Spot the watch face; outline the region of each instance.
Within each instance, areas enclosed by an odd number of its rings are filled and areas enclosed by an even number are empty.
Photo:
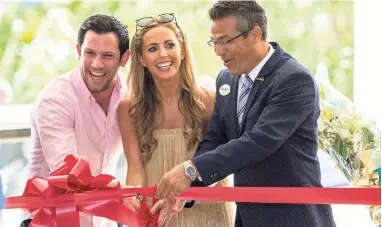
[[[191,167],[188,167],[186,170],[187,174],[193,176],[196,174],[195,169]]]

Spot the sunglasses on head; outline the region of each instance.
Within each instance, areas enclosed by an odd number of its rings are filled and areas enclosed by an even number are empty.
[[[136,20],[136,32],[138,29],[138,27],[144,28],[150,25],[154,22],[163,23],[167,23],[171,22],[175,20],[176,25],[178,26],[174,13],[165,13],[164,14],[160,14],[157,18],[151,17],[144,17]]]

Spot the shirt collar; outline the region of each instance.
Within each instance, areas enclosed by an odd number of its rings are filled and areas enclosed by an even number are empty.
[[[254,81],[258,75],[262,68],[270,58],[274,52],[275,50],[272,45],[268,43],[269,48],[269,52],[267,54],[257,66],[248,74],[252,81]],[[242,78],[243,80],[246,75],[247,74],[242,74]]]

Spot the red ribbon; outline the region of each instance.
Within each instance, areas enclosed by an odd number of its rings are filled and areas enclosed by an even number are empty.
[[[42,206],[21,206],[30,212],[38,211],[36,215],[31,222],[30,227],[80,227],[79,211],[96,216],[104,217],[129,226],[143,227],[152,222],[158,222],[152,216],[146,203],[141,206],[140,214],[147,214],[144,216],[135,214],[123,205],[121,196],[113,196],[115,197],[103,198],[94,202],[82,203],[80,204],[74,199],[64,203],[57,201],[52,204],[46,204]],[[48,180],[38,177],[28,180],[22,198],[27,202],[28,198],[41,198],[46,201],[76,194],[88,194],[86,192],[91,192],[102,191],[106,192],[121,189],[119,182],[114,177],[102,174],[94,177],[91,174],[88,161],[82,158],[75,158],[72,154],[65,158],[64,163],[52,172]]]
[[[7,197],[5,204],[5,209],[24,208],[31,212],[39,209],[38,213],[33,220],[31,227],[36,226],[46,227],[79,226],[79,211],[93,215],[107,218],[131,227],[146,227],[156,226],[159,214],[151,215],[145,199],[141,204],[141,209],[137,215],[122,205],[122,198],[138,194],[144,196],[153,197],[156,189],[155,187],[134,188],[120,188],[120,184],[114,177],[107,175],[91,176],[88,162],[81,158],[77,159],[73,156],[68,156],[62,166],[52,172],[48,180],[40,178],[34,178],[28,181],[24,194],[19,197]],[[203,188],[190,188],[176,198],[186,200],[217,201],[228,202],[232,201],[239,202],[274,203],[305,204],[348,204],[381,205],[381,188],[322,188],[300,187],[205,187]]]
[[[141,203],[139,212],[138,213],[138,214],[142,221],[143,219],[144,225],[146,227],[156,227],[159,225],[157,224],[159,217],[159,213],[152,215],[148,207],[147,200],[145,199],[143,199]],[[153,205],[159,200],[155,198],[154,198],[153,199]],[[133,225],[132,227],[134,227]]]

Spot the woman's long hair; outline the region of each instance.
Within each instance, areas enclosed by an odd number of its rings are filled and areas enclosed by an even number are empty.
[[[178,106],[185,119],[184,128],[184,135],[187,145],[190,151],[202,138],[207,130],[207,123],[208,119],[205,107],[202,100],[207,94],[200,89],[196,83],[195,78],[195,74],[189,45],[185,35],[174,22],[162,24],[154,22],[152,25],[138,30],[132,39],[130,63],[128,78],[128,82],[130,105],[130,113],[136,128],[143,159],[145,163],[151,158],[152,152],[157,148],[157,141],[153,135],[154,129],[158,129],[163,121],[163,108],[152,76],[148,69],[139,63],[139,56],[142,52],[142,38],[145,33],[156,26],[165,26],[174,31],[182,49],[184,54],[184,58],[180,65],[179,74],[181,78],[180,87],[181,85],[181,94]]]

